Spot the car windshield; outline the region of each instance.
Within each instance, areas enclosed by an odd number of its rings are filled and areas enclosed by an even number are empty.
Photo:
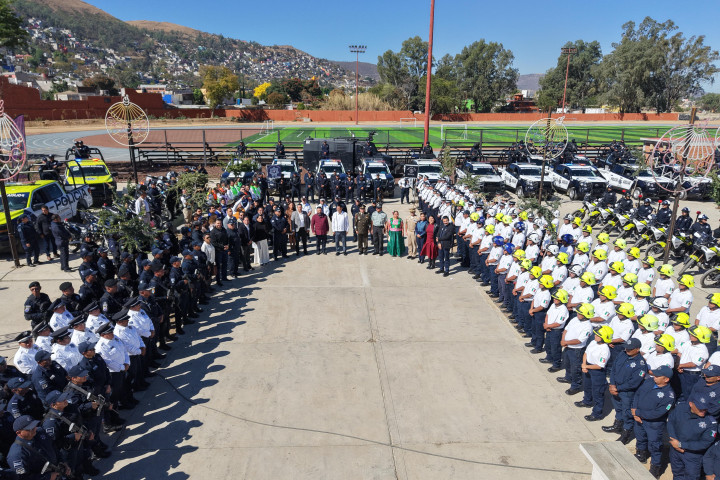
[[[518,170],[521,175],[531,175],[540,176],[541,174],[541,170],[540,168],[528,167],[522,167],[518,168]]]
[[[281,171],[283,172],[287,172],[294,173],[296,170],[294,166],[290,165],[281,165]]]
[[[323,165],[321,168],[322,172],[323,171],[327,174],[332,174],[337,173],[341,174],[344,173],[343,169],[341,165],[333,164],[329,164],[331,165]]]
[[[78,165],[74,165],[69,167],[70,176],[74,177],[78,177],[82,178],[83,176],[88,177],[97,177],[110,175],[105,165],[83,165],[82,168]]]
[[[571,174],[575,177],[592,177],[596,178],[600,176],[593,170],[589,169],[573,169],[572,171],[571,169]]]
[[[387,166],[383,165],[370,165],[366,166],[365,172],[374,175],[379,173],[380,174],[385,174],[389,173]]]
[[[640,177],[653,177],[653,176],[652,172],[648,169],[644,169],[639,171],[637,176]]]
[[[471,170],[473,174],[484,175],[493,175],[496,173],[495,172],[492,166],[488,165],[479,165],[475,164],[477,165],[471,165]]]
[[[442,170],[440,165],[419,165],[418,171],[420,174],[431,173],[441,173]]]
[[[7,194],[10,211],[21,210],[26,208],[28,203],[28,199],[30,194],[27,192],[20,193],[9,193]],[[0,201],[0,212],[4,212],[4,207]]]

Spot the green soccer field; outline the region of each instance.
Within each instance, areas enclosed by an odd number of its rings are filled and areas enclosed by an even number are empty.
[[[244,142],[251,148],[271,148],[279,139],[288,146],[298,146],[307,137],[318,138],[355,137],[365,139],[370,132],[374,132],[374,142],[378,145],[386,145],[416,147],[423,143],[424,131],[422,127],[342,127],[290,127],[278,127],[270,131],[260,133],[247,137]],[[430,144],[437,149],[445,142],[469,145],[478,142],[487,144],[523,141],[529,126],[479,127],[448,124],[443,126],[431,126],[430,131]],[[575,139],[578,144],[587,142],[592,144],[603,143],[624,139],[625,143],[640,143],[642,138],[653,138],[661,136],[671,126],[631,126],[596,126],[568,127],[569,139]]]

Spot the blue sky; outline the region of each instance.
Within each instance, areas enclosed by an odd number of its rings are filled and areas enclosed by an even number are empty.
[[[171,22],[209,32],[268,45],[292,45],[315,56],[335,60],[355,60],[346,47],[354,43],[367,44],[368,50],[360,59],[376,64],[378,55],[389,49],[398,51],[403,40],[416,34],[427,40],[430,2],[426,0],[365,0],[360,2],[316,0],[273,0],[265,2],[206,0],[202,2],[187,0],[88,0],[94,5],[123,20],[150,20]],[[503,2],[480,0],[436,0],[434,57],[438,58],[447,53],[456,54],[466,45],[480,39],[499,42],[514,52],[516,68],[523,74],[543,72],[555,64],[560,47],[568,40],[600,41],[604,54],[612,50],[611,44],[620,39],[622,25],[627,21],[641,22],[646,15],[661,21],[671,18],[686,36],[706,35],[706,44],[720,51],[720,31],[717,27],[717,19],[720,14],[720,2],[699,0],[687,8],[682,2],[662,0],[612,0],[599,2],[547,0],[541,3],[522,0]],[[720,92],[720,78],[705,90]]]

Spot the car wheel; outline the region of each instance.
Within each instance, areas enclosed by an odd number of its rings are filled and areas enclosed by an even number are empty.
[[[637,200],[638,199],[639,199],[642,193],[641,189],[637,187],[632,190],[632,197]]]
[[[567,193],[569,198],[572,200],[576,200],[577,198],[577,192],[575,188],[570,188]]]
[[[523,198],[525,196],[523,187],[522,186],[518,186],[516,190],[516,194],[519,198]]]

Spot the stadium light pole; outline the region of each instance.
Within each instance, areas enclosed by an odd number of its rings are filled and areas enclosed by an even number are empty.
[[[360,124],[359,123],[359,114],[358,93],[359,71],[359,53],[365,53],[367,46],[363,45],[350,45],[349,47],[351,52],[356,54],[356,73],[355,92],[356,114],[356,125]]]
[[[561,48],[561,54],[567,54],[567,61],[566,74],[563,94],[562,109],[562,113],[565,114],[565,109],[566,93],[567,83],[569,72],[569,68],[570,56],[577,53],[577,48],[569,48]]]
[[[432,66],[433,28],[434,30],[434,14],[435,0],[431,0],[430,20],[428,46],[428,59],[426,88],[425,111],[424,138],[423,146],[428,143],[429,139],[430,109],[431,78]]]

